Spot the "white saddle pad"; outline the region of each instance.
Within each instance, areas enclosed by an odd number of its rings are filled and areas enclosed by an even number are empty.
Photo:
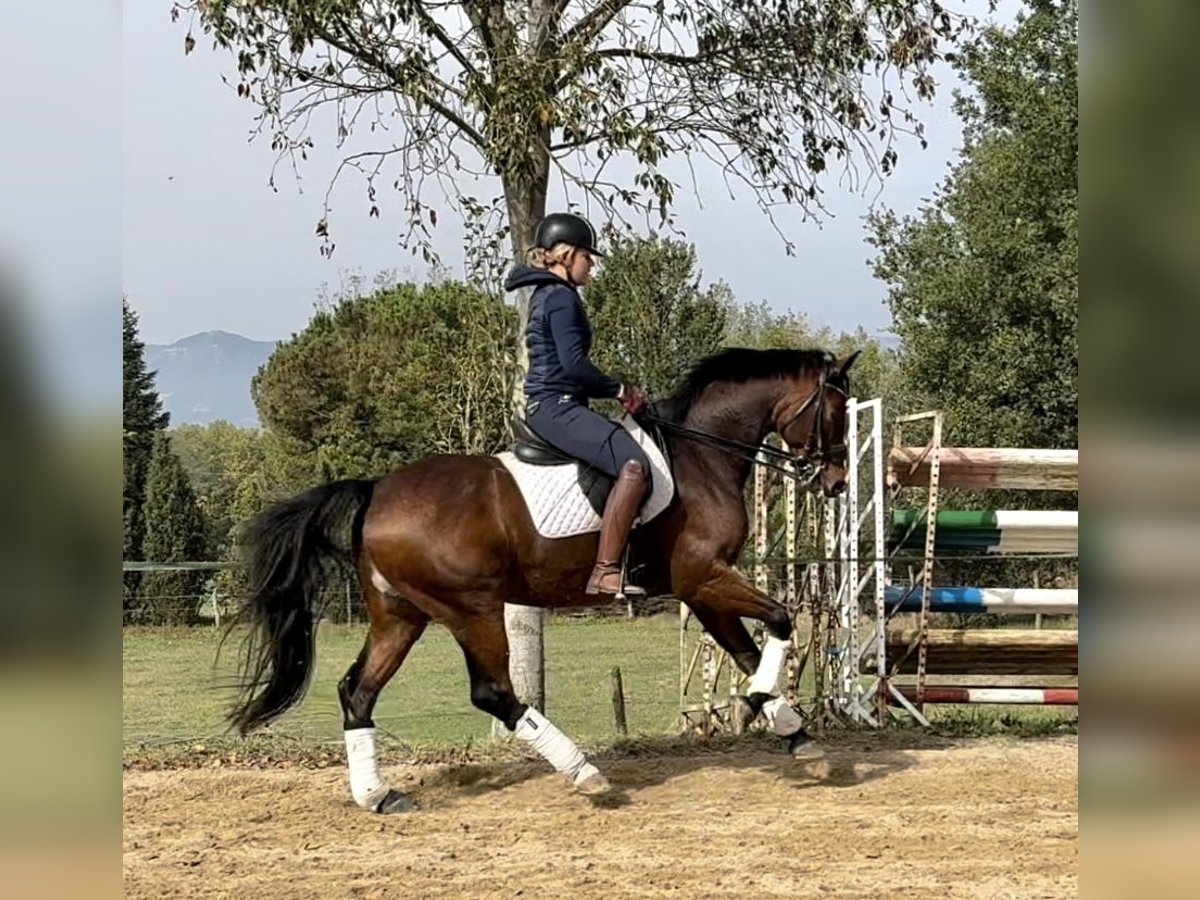
[[[525,500],[539,534],[549,538],[569,537],[600,530],[601,521],[578,484],[578,464],[574,462],[547,466],[529,464],[519,460],[510,450],[496,455],[513,476]],[[635,520],[635,525],[647,522],[667,508],[673,498],[674,486],[666,461],[658,447],[630,416],[626,415],[618,423],[626,429],[646,454],[652,467],[652,493],[642,507],[640,519]]]

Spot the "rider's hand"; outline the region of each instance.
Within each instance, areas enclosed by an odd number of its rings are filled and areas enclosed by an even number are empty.
[[[646,403],[646,396],[640,389],[624,387],[619,397],[619,402],[626,412],[632,414],[636,414],[642,410]]]

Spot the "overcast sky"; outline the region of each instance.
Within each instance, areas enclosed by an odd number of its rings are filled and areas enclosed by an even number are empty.
[[[264,141],[248,142],[254,110],[220,80],[233,69],[228,55],[199,34],[196,52],[183,55],[184,26],[170,23],[168,3],[125,3],[123,51],[123,149],[124,289],[140,316],[142,335],[147,342],[166,343],[199,331],[223,329],[261,340],[282,339],[306,325],[322,282],[336,287],[348,270],[371,276],[386,269],[421,277],[426,269],[398,244],[400,198],[384,193],[383,216],[370,220],[361,182],[351,179],[334,197],[337,250],[330,261],[320,256],[314,231],[324,190],[338,156],[320,142],[303,171],[300,187],[290,174],[280,173],[277,194],[266,184],[275,157]],[[873,204],[911,211],[931,193],[961,141],[960,126],[950,110],[953,73],[940,69],[938,100],[917,110],[927,125],[928,150],[909,140],[900,146],[900,164],[894,176],[855,195],[827,181],[827,203],[834,216],[821,224],[801,222],[798,214],[783,214],[781,222],[798,247],[792,258],[750,196],[731,198],[718,182],[703,190],[702,210],[689,193],[682,194],[677,219],[697,247],[705,279],[728,281],[740,301],[768,300],[777,310],[794,309],[821,323],[848,330],[860,325],[873,332],[887,328],[884,288],[870,275],[862,218]],[[462,272],[459,231],[443,217],[437,244],[452,272]]]
[[[0,326],[6,339],[16,337],[39,388],[48,389],[55,401],[70,401],[73,410],[99,416],[121,403],[118,300],[121,289],[121,8],[118,0],[73,0],[67,3],[26,3],[5,5],[5,25],[0,30],[0,54],[6,73],[0,84],[0,112],[4,139],[0,143]]]

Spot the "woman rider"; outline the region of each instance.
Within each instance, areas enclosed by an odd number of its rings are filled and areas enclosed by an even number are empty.
[[[578,290],[590,281],[595,257],[601,256],[593,227],[586,219],[572,213],[553,213],[539,223],[526,265],[518,265],[505,281],[505,291],[533,286],[526,337],[530,363],[525,384],[527,422],[533,431],[549,444],[616,479],[603,511],[596,564],[586,586],[587,594],[620,594],[623,588],[621,558],[632,523],[648,490],[651,468],[646,455],[624,428],[588,408],[588,399],[617,398],[628,412],[636,413],[646,401],[641,391],[626,386],[597,368],[589,358],[593,334]],[[625,592],[641,591],[628,585]]]

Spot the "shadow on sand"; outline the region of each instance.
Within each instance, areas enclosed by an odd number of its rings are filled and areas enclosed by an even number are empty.
[[[611,781],[612,792],[589,800],[593,805],[605,809],[630,804],[630,793],[703,770],[760,771],[781,781],[795,791],[821,787],[846,788],[885,778],[918,764],[912,750],[940,750],[960,743],[911,730],[874,733],[838,733],[819,741],[827,755],[819,760],[793,759],[776,737],[758,732],[738,737],[699,738],[677,737],[644,737],[623,740],[613,746],[588,755]],[[412,792],[422,807],[453,805],[456,797],[470,797],[514,786],[548,774],[549,766],[537,759],[512,758],[478,763],[448,764],[424,776]]]

